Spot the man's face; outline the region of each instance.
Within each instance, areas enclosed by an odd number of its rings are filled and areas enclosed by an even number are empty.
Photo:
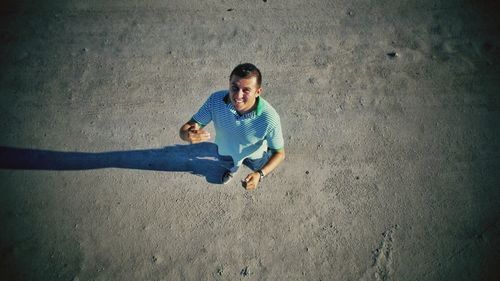
[[[230,80],[229,94],[231,102],[235,108],[240,114],[244,114],[249,112],[253,110],[256,103],[256,99],[260,94],[262,90],[257,84],[257,79],[255,76],[248,78],[243,78],[233,75]]]

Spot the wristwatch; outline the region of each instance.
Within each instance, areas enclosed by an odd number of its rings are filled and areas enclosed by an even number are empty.
[[[262,170],[261,170],[256,171],[260,174],[260,177],[259,182],[262,181],[262,180],[264,177],[265,176]]]

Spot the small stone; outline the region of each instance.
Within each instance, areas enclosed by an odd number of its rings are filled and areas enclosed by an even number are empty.
[[[228,10],[226,11],[230,12],[234,10],[233,8],[226,9]]]
[[[90,50],[87,48],[83,48],[82,51],[84,52],[88,52]]]
[[[244,277],[248,276],[249,273],[248,266],[247,266],[240,271],[240,275]]]
[[[158,264],[162,262],[163,260],[160,256],[156,255],[153,255],[151,259],[153,263]]]
[[[356,176],[355,179],[358,180],[361,178],[358,176]]]
[[[306,173],[307,176],[309,173],[309,171],[304,172]]]
[[[387,56],[390,58],[394,58],[399,57],[399,54],[396,52],[391,52],[387,53]]]
[[[354,12],[353,11],[349,11],[348,14],[350,16],[354,16]]]

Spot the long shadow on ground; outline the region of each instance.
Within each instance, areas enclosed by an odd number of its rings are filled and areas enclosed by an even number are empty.
[[[220,183],[220,176],[224,170],[223,164],[219,159],[217,153],[217,146],[212,143],[201,143],[190,145],[180,145],[170,146],[158,149],[152,149],[90,153],[88,152],[69,152],[33,149],[17,148],[0,146],[0,169],[48,170],[83,170],[107,168],[119,168],[149,170],[179,172],[189,172],[193,174],[204,176],[209,183]]]

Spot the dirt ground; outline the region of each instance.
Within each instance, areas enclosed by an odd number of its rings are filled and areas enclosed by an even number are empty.
[[[500,280],[500,95],[500,53],[498,5],[483,1],[258,0],[86,1],[11,1],[0,5],[0,280],[449,280]],[[240,62],[253,62],[263,71],[263,96],[280,112],[286,145],[287,160],[254,191],[245,191],[238,182],[249,170],[244,168],[228,186],[213,183],[219,172],[210,143],[190,147],[178,138],[178,128],[191,117],[212,92],[227,88],[229,71]]]

